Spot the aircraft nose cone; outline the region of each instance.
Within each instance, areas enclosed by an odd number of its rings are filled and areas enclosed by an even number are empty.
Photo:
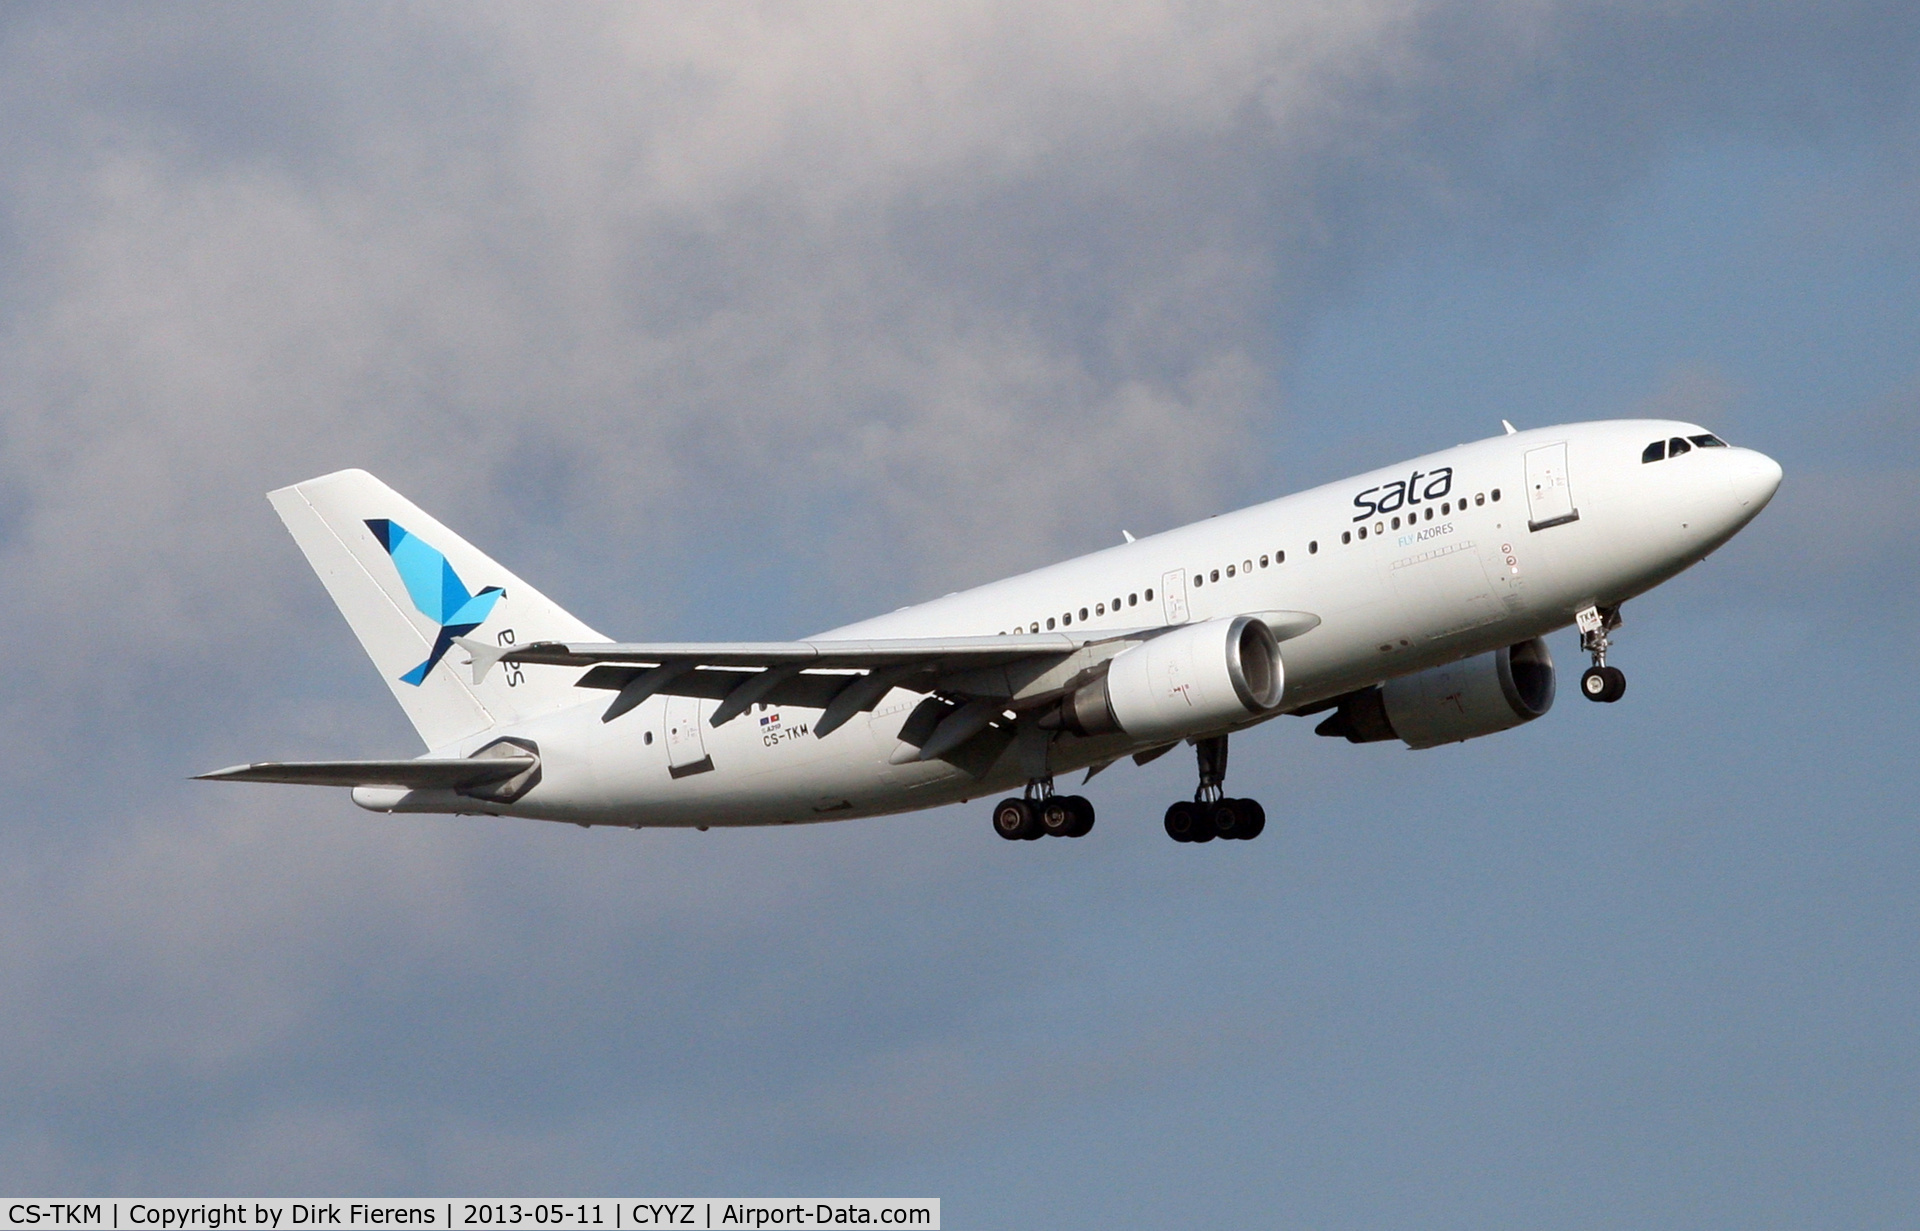
[[[1783,469],[1774,459],[1756,451],[1740,449],[1731,458],[1731,481],[1735,495],[1747,517],[1756,514],[1771,500],[1783,479]]]

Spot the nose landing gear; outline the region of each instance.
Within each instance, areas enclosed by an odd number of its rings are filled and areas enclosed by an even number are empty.
[[[1582,649],[1591,655],[1593,664],[1581,676],[1581,692],[1590,701],[1610,703],[1619,701],[1626,692],[1626,678],[1623,671],[1606,663],[1607,652],[1610,647],[1610,631],[1622,624],[1618,606],[1604,608],[1593,606],[1576,613],[1576,623],[1580,631]]]
[[[1177,842],[1210,842],[1217,837],[1224,840],[1250,840],[1260,835],[1265,826],[1265,810],[1256,800],[1225,797],[1223,785],[1228,751],[1228,738],[1224,735],[1195,741],[1200,782],[1193,801],[1177,801],[1166,810],[1164,825],[1168,836]]]

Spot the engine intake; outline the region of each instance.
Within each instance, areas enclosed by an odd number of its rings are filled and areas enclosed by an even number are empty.
[[[1218,729],[1274,708],[1283,692],[1284,672],[1274,635],[1265,622],[1247,615],[1185,625],[1123,652],[1111,659],[1104,674],[1063,697],[1056,724],[1084,736],[1119,732],[1135,738],[1179,738]]]
[[[1359,743],[1398,738],[1413,748],[1427,748],[1493,734],[1536,719],[1550,710],[1556,690],[1554,665],[1544,640],[1537,639],[1397,678],[1343,697],[1336,712],[1317,727],[1315,733]]]

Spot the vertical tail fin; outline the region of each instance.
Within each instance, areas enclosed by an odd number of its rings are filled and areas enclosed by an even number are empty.
[[[574,699],[570,675],[551,671],[493,672],[478,686],[460,668],[466,652],[454,650],[454,638],[468,636],[502,645],[542,640],[600,641],[605,639],[364,470],[345,470],[271,492],[269,499],[429,749],[554,709]]]

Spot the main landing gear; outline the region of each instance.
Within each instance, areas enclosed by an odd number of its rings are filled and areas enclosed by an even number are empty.
[[[1177,801],[1168,807],[1165,816],[1165,830],[1175,842],[1209,842],[1217,837],[1226,840],[1250,840],[1261,835],[1265,826],[1265,810],[1256,800],[1225,797],[1223,785],[1228,751],[1228,737],[1224,735],[1195,741],[1200,781],[1193,801]]]
[[[1226,735],[1195,741],[1200,783],[1192,801],[1177,801],[1165,811],[1165,830],[1175,842],[1209,842],[1215,839],[1248,840],[1258,837],[1266,826],[1264,807],[1256,800],[1225,797],[1223,787],[1228,747]],[[1050,836],[1078,838],[1089,834],[1095,823],[1094,805],[1083,796],[1054,794],[1051,777],[1030,782],[1023,797],[1010,797],[997,803],[992,816],[995,832],[1009,841],[1028,841]]]
[[[1625,695],[1626,679],[1623,671],[1606,663],[1607,652],[1610,647],[1610,631],[1620,626],[1621,619],[1618,606],[1602,608],[1587,607],[1575,615],[1580,632],[1582,649],[1591,655],[1593,665],[1581,675],[1581,693],[1591,701],[1609,703],[1617,702]]]
[[[994,830],[1003,838],[1010,840],[1035,840],[1046,836],[1081,838],[1091,831],[1095,823],[1095,811],[1091,802],[1082,796],[1060,796],[1053,793],[1051,778],[1030,783],[1024,797],[1010,797],[996,805],[993,815]]]

